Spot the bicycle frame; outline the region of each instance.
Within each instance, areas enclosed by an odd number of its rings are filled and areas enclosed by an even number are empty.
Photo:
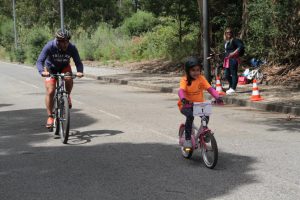
[[[193,122],[193,130],[194,130],[198,133],[194,136],[195,142],[195,148],[198,148],[197,142],[197,138],[201,139],[200,140],[200,144],[203,144],[206,149],[206,145],[204,141],[204,138],[200,136],[203,136],[209,131],[211,130],[208,128],[207,123],[208,118],[205,116],[204,116],[199,118],[201,118],[201,126],[198,128]]]
[[[255,65],[251,63],[252,65],[253,66],[248,69],[250,70],[247,76],[245,77],[249,80],[258,79],[256,80],[260,79],[263,80],[265,78],[263,73],[262,72],[262,66],[266,65],[268,63],[265,61],[258,60],[256,64]]]
[[[260,74],[260,77],[262,75],[263,77],[263,73],[261,71],[261,67],[257,67],[257,68],[251,70],[247,76],[246,78],[249,80],[258,79]]]
[[[224,53],[218,54],[212,53],[214,54],[210,54],[210,56],[206,58],[206,59],[210,61],[211,65],[211,77],[213,86],[215,86],[216,82],[217,76],[223,81],[224,79],[223,59]]]
[[[57,76],[53,75],[53,78],[57,79],[56,80],[56,87],[54,99],[54,103],[56,100],[57,104],[58,105],[59,105],[59,101],[64,94],[64,93],[68,93],[65,90],[65,83],[64,79],[60,76]],[[56,106],[56,114],[57,112],[58,106],[57,108]]]
[[[56,79],[56,87],[54,99],[53,99],[57,106],[55,109],[55,113],[56,117],[60,117],[58,112],[59,106],[64,102],[61,102],[64,95],[68,95],[67,91],[65,89],[65,81],[64,79],[65,75],[63,74],[55,74],[51,75],[51,77]],[[63,120],[65,119],[61,119],[59,120]]]
[[[62,76],[57,76],[56,81],[57,79],[56,86],[56,96],[58,96],[58,94],[63,95],[65,93],[67,93],[65,89],[65,83],[64,78],[60,77]]]

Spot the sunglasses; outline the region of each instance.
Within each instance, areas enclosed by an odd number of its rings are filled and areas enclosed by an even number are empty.
[[[224,32],[227,34],[232,34],[231,30],[230,32]]]
[[[70,42],[67,40],[57,40],[57,43],[62,44],[68,44]]]

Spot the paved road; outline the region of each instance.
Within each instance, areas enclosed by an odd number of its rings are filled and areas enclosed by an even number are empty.
[[[127,86],[111,85],[90,79],[77,80],[73,94],[73,102],[70,143],[65,146],[43,127],[46,119],[43,82],[35,70],[29,67],[0,63],[0,196],[0,200],[69,199],[188,199],[279,199],[300,199],[300,128],[300,119],[287,120],[285,115],[266,113],[245,108],[230,106],[215,108],[210,125],[215,130],[220,152],[219,162],[215,170],[206,169],[197,153],[190,160],[186,160],[181,157],[177,144],[177,131],[179,123],[185,119],[179,113],[176,106],[176,96]]]

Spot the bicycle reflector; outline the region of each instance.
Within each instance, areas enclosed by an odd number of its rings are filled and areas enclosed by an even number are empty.
[[[184,148],[184,151],[189,152],[193,149],[190,148]]]

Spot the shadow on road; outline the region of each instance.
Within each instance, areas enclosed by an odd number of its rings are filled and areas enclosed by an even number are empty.
[[[81,132],[77,130],[70,130],[70,137],[68,143],[70,145],[74,145],[85,144],[91,142],[93,138],[100,137],[112,136],[123,133],[122,131],[114,130],[101,130],[87,131]]]
[[[45,109],[26,109],[24,110],[18,110],[4,111],[0,112],[0,146],[1,150],[9,149],[9,152],[12,152],[25,146],[31,141],[37,142],[46,140],[53,135],[45,134],[49,131],[45,128],[45,124],[47,117]],[[74,129],[87,126],[96,122],[96,120],[85,114],[80,112],[80,110],[76,109],[71,109],[71,128]]]
[[[266,119],[263,123],[270,126],[269,131],[287,131],[300,133],[300,118],[298,117],[299,118],[277,117],[279,118],[271,119]]]
[[[3,107],[12,106],[14,104],[0,104],[0,108]]]
[[[33,147],[31,153],[6,156],[1,156],[0,162],[1,170],[0,194],[3,199],[17,199],[22,195],[22,200],[29,199],[118,199],[203,199],[219,198],[236,190],[240,187],[256,182],[252,166],[256,162],[255,158],[221,152],[219,162],[215,170],[207,169],[196,155],[193,159],[187,160],[182,157],[177,146],[153,143],[138,144],[126,143],[110,143],[93,146],[72,146],[68,145],[57,147]]]
[[[256,162],[255,158],[233,154],[221,152],[218,164],[215,170],[205,168],[200,158],[196,155],[190,160],[183,159],[177,145],[172,145],[153,143],[136,144],[116,142],[97,145],[63,145],[59,143],[58,146],[34,146],[33,144],[44,141],[52,137],[44,127],[46,115],[44,109],[25,109],[27,110],[0,111],[0,199],[12,200],[19,199],[25,200],[40,199],[62,199],[66,200],[87,199],[170,199],[174,200],[179,199],[204,199],[219,198],[232,192],[245,185],[256,183],[256,178],[253,174],[253,166]],[[80,132],[75,130],[95,123],[96,119],[82,113],[78,109],[74,109],[71,114],[72,118],[72,137],[83,143],[87,143],[95,137],[103,137],[121,134],[123,131],[113,130],[95,130]]]
[[[243,108],[233,108],[234,111],[239,111],[246,112],[250,113],[248,118],[238,118],[236,117],[237,120],[242,121],[245,123],[252,124],[260,124],[268,126],[266,129],[268,131],[274,131],[276,132],[281,131],[285,131],[296,132],[300,133],[300,117],[289,117],[289,114],[284,114],[280,113],[272,112],[261,111],[253,108],[241,107]],[[240,116],[240,114],[236,113],[235,113],[230,116],[237,115],[235,116]],[[230,106],[225,106],[228,107]]]

